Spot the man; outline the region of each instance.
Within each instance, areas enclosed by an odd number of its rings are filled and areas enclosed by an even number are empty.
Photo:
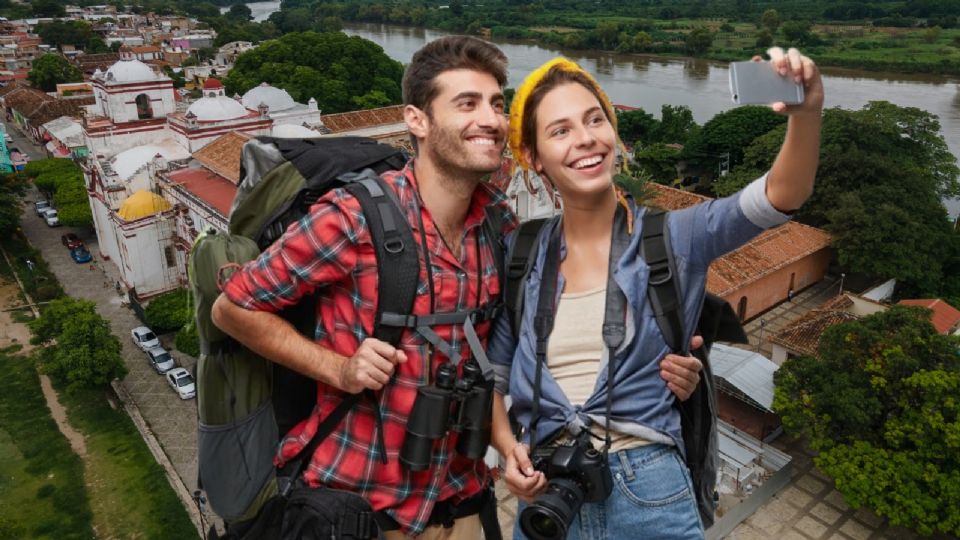
[[[304,476],[309,484],[357,492],[396,523],[399,532],[388,532],[386,537],[408,535],[431,537],[480,538],[478,515],[457,518],[450,526],[450,508],[479,495],[490,480],[484,462],[459,456],[451,444],[440,445],[427,472],[409,472],[397,459],[417,387],[432,380],[435,368],[447,359],[414,329],[406,330],[398,347],[370,337],[375,317],[377,282],[375,253],[358,202],[340,189],[322,197],[303,221],[293,227],[260,257],[232,276],[213,308],[213,322],[246,346],[264,356],[318,381],[317,406],[310,417],[293,428],[281,444],[277,459],[280,465],[298,453],[315,433],[319,421],[335,409],[346,394],[370,389],[378,392],[387,462],[381,462],[374,440],[374,409],[363,400],[318,447]],[[501,193],[480,182],[500,165],[507,129],[502,88],[506,80],[506,58],[497,47],[472,37],[451,36],[429,43],[414,56],[403,77],[404,114],[417,154],[402,171],[391,171],[383,177],[395,190],[418,242],[421,260],[419,286],[413,309],[415,315],[462,311],[493,302],[500,293],[492,238],[484,232],[485,207],[496,205],[506,218],[503,235],[516,223]],[[306,338],[274,313],[319,288],[324,288],[317,306],[316,341]],[[461,325],[437,325],[431,329],[464,358],[471,354]],[[491,323],[477,323],[476,332],[484,343]]]
[[[428,471],[410,472],[398,458],[418,386],[432,382],[436,368],[448,359],[414,328],[405,331],[399,348],[370,337],[376,312],[377,270],[374,250],[358,202],[340,189],[323,196],[303,221],[295,225],[264,254],[231,277],[213,308],[213,320],[220,328],[257,353],[318,381],[317,404],[311,416],[293,428],[281,443],[277,458],[279,466],[298,454],[314,434],[320,421],[336,408],[346,394],[376,390],[382,417],[386,464],[377,450],[374,408],[362,400],[318,447],[303,478],[312,486],[323,486],[359,493],[397,530],[385,532],[386,538],[480,538],[480,522],[475,510],[491,475],[483,462],[458,455],[447,437],[435,447]],[[485,207],[494,206],[505,215],[501,236],[513,228],[516,221],[502,194],[480,181],[499,167],[507,133],[502,88],[506,81],[506,57],[495,46],[473,37],[451,36],[432,41],[415,54],[403,78],[404,116],[417,153],[402,171],[388,172],[382,177],[393,186],[418,242],[421,264],[413,315],[464,311],[496,301],[501,291],[492,244],[501,240],[484,234]],[[307,339],[274,313],[320,288],[315,340]],[[465,359],[471,354],[462,325],[435,325],[431,330]],[[675,370],[696,384],[698,366],[681,365]],[[491,322],[477,323],[476,334],[485,346]]]

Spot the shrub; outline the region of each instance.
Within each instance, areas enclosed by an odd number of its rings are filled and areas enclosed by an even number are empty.
[[[156,332],[163,333],[178,330],[190,321],[192,314],[189,308],[189,292],[185,289],[181,289],[158,296],[149,302],[144,311],[145,323]]]

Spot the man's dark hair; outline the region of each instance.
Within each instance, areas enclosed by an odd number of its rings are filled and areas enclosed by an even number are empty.
[[[403,76],[402,91],[404,104],[412,105],[430,114],[429,105],[438,93],[436,79],[442,72],[459,69],[468,69],[487,73],[494,77],[502,88],[507,82],[507,59],[503,52],[493,44],[471,36],[448,36],[430,42],[415,53]]]

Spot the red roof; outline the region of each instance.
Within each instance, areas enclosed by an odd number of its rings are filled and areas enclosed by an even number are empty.
[[[186,168],[169,174],[170,181],[174,183],[215,209],[223,216],[228,216],[231,206],[236,194],[237,186],[225,178],[205,168]]]
[[[931,321],[939,333],[944,334],[949,334],[960,322],[960,311],[947,303],[940,299],[909,299],[903,300],[897,303],[903,305],[924,307],[933,311]]]
[[[214,78],[209,78],[204,81],[202,88],[206,90],[207,89],[218,89],[223,88],[223,84],[218,80]]]

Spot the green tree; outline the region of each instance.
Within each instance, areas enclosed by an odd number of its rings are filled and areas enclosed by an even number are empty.
[[[769,30],[763,29],[756,33],[755,47],[765,49],[771,47],[773,44],[773,37]]]
[[[0,174],[0,235],[8,237],[19,227],[21,212],[22,214],[22,198],[26,191],[28,185],[24,177],[16,174]]]
[[[771,34],[775,33],[780,26],[781,22],[778,12],[774,9],[766,9],[761,16],[761,25],[767,29]]]
[[[788,21],[781,26],[781,31],[785,39],[790,43],[796,45],[807,45],[814,41],[813,35],[810,31],[811,26],[809,22],[792,20],[794,21]]]
[[[33,63],[33,67],[28,74],[28,80],[35,86],[46,92],[54,91],[57,84],[82,81],[82,75],[79,70],[63,57],[58,54],[54,54],[48,53],[43,55]]]
[[[620,138],[624,142],[638,146],[642,146],[655,141],[656,132],[659,128],[659,121],[650,114],[641,109],[629,111],[617,111],[617,127]]]
[[[187,289],[179,289],[159,296],[151,300],[144,310],[144,319],[146,324],[156,332],[163,333],[178,330],[189,322],[193,316],[190,306],[189,293]]]
[[[671,185],[678,175],[675,166],[679,158],[679,150],[668,146],[663,143],[655,143],[646,146],[639,150],[635,150],[634,157],[640,168],[648,174],[654,182]]]
[[[681,106],[663,105],[661,108],[661,119],[658,127],[655,133],[655,140],[668,144],[673,143],[684,144],[699,131],[700,127],[693,118],[692,112],[688,106]]]
[[[817,357],[789,358],[776,373],[774,407],[789,432],[807,438],[811,447],[820,452],[814,460],[818,467],[835,481],[835,486],[853,508],[865,506],[896,525],[907,526],[925,535],[937,532],[960,535],[960,361],[957,337],[939,335],[930,322],[930,311],[915,307],[893,306],[888,311],[831,327],[822,335]]]
[[[34,0],[31,2],[33,14],[38,17],[61,17],[65,16],[65,6],[56,0]]]
[[[786,118],[771,111],[769,107],[757,106],[743,106],[716,115],[688,140],[682,153],[684,159],[707,170],[715,170],[724,155],[728,155],[731,168],[737,165],[743,160],[744,150],[757,137],[786,122]]]
[[[286,90],[299,102],[303,103],[314,97],[323,111],[329,113],[353,110],[359,105],[353,98],[359,97],[362,106],[380,106],[399,103],[401,99],[400,84],[402,65],[388,57],[380,46],[359,37],[349,37],[342,33],[325,33],[305,32],[287,34],[279,39],[264,42],[257,48],[240,55],[224,82],[229,94],[242,93],[264,81]]]
[[[40,318],[28,323],[34,336],[31,341],[35,344],[44,345],[39,354],[40,367],[52,377],[73,387],[89,387],[106,386],[113,378],[122,378],[127,372],[121,354],[121,347],[118,340],[110,331],[109,323],[96,312],[94,302],[66,297],[50,301]]]
[[[685,39],[685,46],[688,52],[695,55],[701,55],[707,51],[712,44],[715,34],[706,27],[702,26],[698,26],[689,32]]]
[[[956,239],[940,200],[960,193],[956,160],[945,144],[936,116],[916,108],[901,107],[885,102],[872,102],[857,112],[836,108],[825,110],[816,189],[810,199],[796,214],[798,220],[830,231],[841,268],[875,278],[895,278],[901,281],[907,294],[934,295],[949,291],[956,276],[944,272],[944,267],[953,255]],[[718,194],[731,193],[770,167],[783,140],[785,128],[781,127],[753,141],[745,152],[742,166],[714,187]]]
[[[229,20],[235,22],[247,22],[252,20],[252,11],[246,4],[236,3],[231,6],[225,16]]]
[[[28,163],[25,170],[26,174],[32,177],[37,188],[52,198],[58,210],[60,222],[66,226],[89,227],[94,224],[81,169],[71,160],[56,158],[49,158]]]

